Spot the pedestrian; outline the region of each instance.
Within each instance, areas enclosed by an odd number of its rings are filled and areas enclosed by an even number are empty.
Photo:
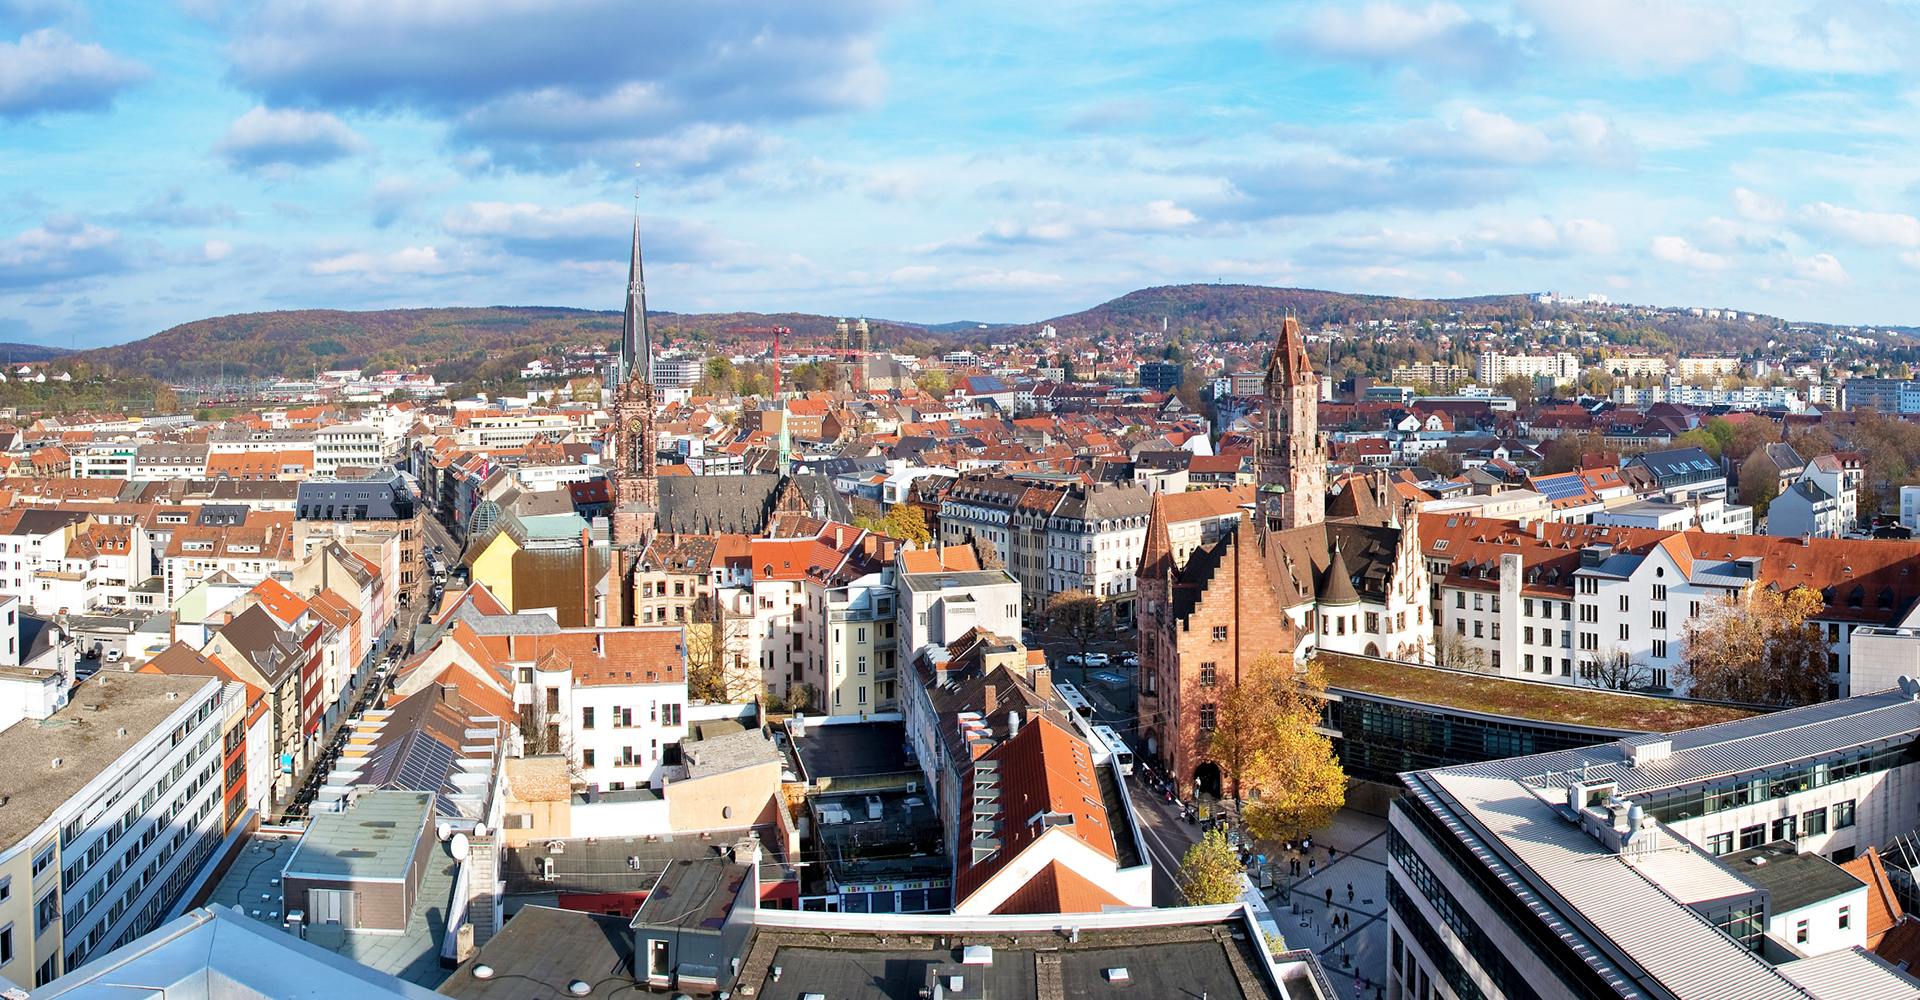
[[[1317,873],[1316,863],[1314,859],[1310,858],[1308,860],[1308,864],[1309,878],[1314,877]]]
[[[1331,886],[1328,886],[1325,891],[1326,902],[1329,907],[1331,906],[1333,897],[1333,890]]]
[[[1346,886],[1346,890],[1350,905],[1354,901],[1356,893],[1352,883],[1348,882]]]

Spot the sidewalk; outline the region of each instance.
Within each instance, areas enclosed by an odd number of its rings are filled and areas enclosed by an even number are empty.
[[[1313,836],[1311,852],[1292,851],[1268,856],[1268,868],[1275,874],[1269,898],[1289,948],[1313,949],[1342,994],[1358,978],[1367,984],[1362,997],[1374,997],[1376,987],[1383,991],[1388,969],[1388,933],[1386,921],[1386,820],[1343,808],[1331,827]],[[1350,926],[1337,929],[1331,925],[1333,916],[1341,916]],[[1291,860],[1300,859],[1300,876],[1292,876]],[[1258,883],[1258,865],[1250,873]],[[1313,861],[1313,874],[1309,875],[1308,860]],[[1330,863],[1328,847],[1335,852]]]

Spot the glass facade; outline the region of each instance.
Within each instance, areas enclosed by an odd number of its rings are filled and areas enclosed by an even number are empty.
[[[1339,701],[1328,700],[1324,711],[1325,723],[1343,735],[1333,743],[1347,775],[1397,785],[1399,773],[1509,758],[1613,742],[1619,735],[1588,731],[1528,720],[1500,720],[1376,700],[1364,694],[1341,691]]]
[[[1475,923],[1469,920],[1449,890],[1434,877],[1432,872],[1396,829],[1389,827],[1388,850],[1414,888],[1424,897],[1507,1000],[1540,1000],[1539,995]],[[1415,933],[1430,955],[1436,955],[1419,931],[1427,930],[1424,921],[1413,907],[1403,904],[1397,879],[1390,879],[1389,893],[1396,910],[1409,927],[1418,927]],[[1444,967],[1442,971],[1451,984],[1456,977]],[[1452,958],[1450,950],[1441,947],[1439,954]],[[1478,987],[1467,981],[1475,996],[1479,994]],[[1469,995],[1455,983],[1456,994]]]
[[[1755,804],[1845,780],[1920,762],[1920,748],[1911,742],[1863,749],[1843,757],[1811,764],[1803,763],[1757,774],[1743,774],[1738,778],[1634,794],[1630,797],[1643,805],[1647,812],[1666,824]]]

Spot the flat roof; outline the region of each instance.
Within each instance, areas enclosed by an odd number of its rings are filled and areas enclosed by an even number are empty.
[[[948,590],[963,590],[967,588],[1011,584],[1017,584],[1016,580],[1003,570],[973,571],[918,573],[906,573],[902,578],[910,590],[925,592]]]
[[[449,975],[439,964],[445,916],[450,905],[457,871],[447,844],[435,842],[422,875],[417,898],[403,933],[347,931],[336,925],[309,925],[307,943],[431,991]],[[285,900],[282,878],[285,866],[298,844],[298,831],[264,828],[250,836],[246,847],[207,899],[208,908],[238,907],[250,917],[279,933],[286,909],[307,909],[305,899]]]
[[[1759,710],[1709,703],[1499,677],[1465,671],[1321,652],[1316,655],[1328,687],[1461,711],[1628,732],[1669,732],[1763,715]]]
[[[819,995],[841,1000],[892,1000],[919,995],[939,978],[948,998],[1060,996],[1064,987],[1074,997],[1178,997],[1285,998],[1290,995],[1266,976],[1267,961],[1241,929],[1216,923],[1110,929],[1081,928],[1076,942],[1067,932],[925,933],[832,929],[832,946],[822,946],[820,934],[757,926],[742,965],[740,987],[752,983],[761,997]],[[967,945],[991,947],[991,965],[962,964]],[[950,988],[953,976],[963,979],[960,990]],[[1108,971],[1125,969],[1124,981]],[[773,981],[772,968],[780,968],[778,984]]]
[[[1559,914],[1559,935],[1587,965],[1616,986],[1621,995],[1639,995],[1644,989],[1633,980],[1644,973],[1681,1000],[1732,997],[1748,1000],[1805,1000],[1805,995],[1772,966],[1669,893],[1632,862],[1606,848],[1519,781],[1460,773],[1426,772],[1412,792],[1444,818],[1496,874],[1511,874],[1520,885],[1509,890]],[[1668,850],[1696,850],[1677,837],[1669,837]],[[1614,955],[1613,948],[1628,961],[1625,967]]]
[[[1630,766],[1620,745],[1611,743],[1447,768],[1448,772],[1528,779],[1552,785],[1563,784],[1558,776],[1584,768],[1585,781],[1614,781],[1620,794],[1626,796],[1828,757],[1878,743],[1910,741],[1920,736],[1920,704],[1895,689],[1671,732],[1671,755],[1650,767]]]
[[[1770,913],[1775,916],[1865,888],[1864,882],[1818,854],[1798,853],[1791,842],[1782,841],[1727,855],[1723,861],[1744,879],[1767,889],[1770,894]]]
[[[13,847],[176,712],[201,698],[209,687],[218,687],[221,681],[211,677],[100,671],[76,688],[68,705],[44,720],[25,719],[0,732],[0,760],[8,763],[0,771],[0,853]]]
[[[507,895],[536,896],[558,892],[580,893],[647,892],[671,862],[715,857],[751,834],[757,833],[762,857],[762,883],[782,879],[786,862],[781,850],[784,835],[776,828],[768,826],[711,832],[706,838],[698,834],[563,839],[561,851],[550,851],[546,845],[554,841],[540,841],[502,849],[500,865]],[[547,881],[534,871],[538,858],[551,858],[556,872],[553,881]],[[628,869],[626,862],[629,857],[638,859],[637,869]]]
[[[568,983],[581,980],[593,986],[584,996],[605,998],[633,990],[632,967],[633,939],[625,918],[532,905],[521,908],[470,960],[462,964],[439,988],[438,993],[468,1000],[525,1000],[529,995],[528,980],[549,986],[555,996]],[[477,978],[472,971],[481,964],[491,967],[496,973],[488,979]]]
[[[661,873],[631,922],[632,927],[675,927],[718,931],[722,927],[751,871],[751,865],[715,857],[671,861]]]
[[[807,724],[804,736],[792,741],[808,780],[817,781],[824,777],[850,777],[913,771],[918,766],[908,760],[905,727],[901,722],[863,722],[828,725]]]
[[[285,875],[295,877],[402,880],[407,877],[418,840],[432,813],[434,796],[425,792],[373,790],[360,793],[343,812],[314,814],[299,845],[285,866]]]

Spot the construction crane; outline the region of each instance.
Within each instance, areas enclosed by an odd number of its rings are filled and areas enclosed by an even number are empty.
[[[730,328],[730,332],[747,333],[774,333],[774,343],[772,363],[772,398],[777,401],[779,396],[781,337],[792,333],[790,328],[775,326],[763,327],[738,327]]]

